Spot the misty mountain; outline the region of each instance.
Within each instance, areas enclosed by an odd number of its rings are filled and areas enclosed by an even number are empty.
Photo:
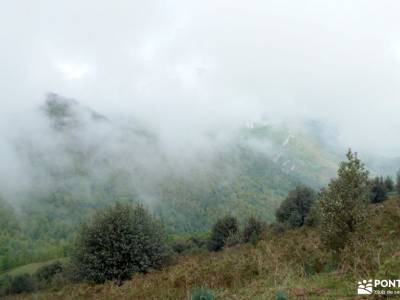
[[[201,232],[208,229],[218,216],[229,213],[243,217],[253,214],[261,216],[269,221],[273,220],[276,207],[291,189],[299,184],[305,184],[318,188],[334,175],[338,158],[325,150],[316,139],[301,132],[293,132],[287,128],[270,125],[262,122],[246,124],[228,136],[220,137],[218,132],[207,132],[203,138],[201,146],[195,147],[187,145],[178,153],[172,153],[169,146],[153,131],[134,119],[113,119],[81,105],[75,100],[50,93],[39,111],[44,126],[32,134],[19,136],[15,141],[18,157],[22,163],[25,177],[29,177],[31,183],[9,201],[22,208],[21,214],[54,216],[54,222],[62,222],[66,230],[77,223],[94,209],[101,207],[112,201],[132,201],[144,203],[162,218],[170,231],[183,233]]]
[[[207,232],[216,220],[223,215],[232,214],[242,220],[251,215],[257,216],[268,222],[273,222],[276,209],[291,189],[303,183],[318,190],[335,174],[340,157],[335,148],[324,142],[325,128],[320,124],[293,128],[286,125],[271,124],[266,121],[249,122],[228,132],[216,129],[190,139],[185,143],[178,139],[165,140],[158,131],[131,117],[104,115],[73,100],[51,93],[38,109],[34,119],[34,126],[27,126],[10,140],[13,157],[7,163],[16,170],[9,177],[17,176],[19,180],[13,185],[2,185],[0,213],[8,216],[0,234],[3,244],[5,258],[10,257],[6,253],[14,253],[14,266],[41,258],[61,257],[66,252],[79,224],[100,208],[117,201],[142,203],[161,219],[170,233],[182,235]],[[375,167],[382,166],[384,161],[376,161]],[[7,261],[1,264],[7,267]],[[13,232],[12,239],[8,232]]]

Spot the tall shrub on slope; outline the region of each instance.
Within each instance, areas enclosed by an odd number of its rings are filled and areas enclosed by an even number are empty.
[[[322,191],[321,206],[321,240],[330,250],[338,251],[344,247],[348,240],[350,235],[355,232],[363,226],[365,218],[365,211],[366,205],[369,201],[370,197],[368,177],[368,172],[358,158],[356,153],[352,153],[350,149],[347,155],[347,161],[341,162],[338,172],[338,177],[331,180],[327,188]]]
[[[129,205],[117,204],[100,212],[88,223],[82,226],[79,237],[77,240],[74,261],[80,276],[84,279],[92,282],[101,283],[107,280],[112,280],[118,283],[130,278],[134,272],[146,272],[151,268],[159,268],[166,262],[168,255],[168,251],[165,240],[165,235],[159,222],[152,217],[143,206],[139,205],[135,207]]]
[[[276,217],[279,222],[288,224],[292,227],[300,227],[304,225],[307,216],[311,208],[315,201],[316,196],[314,191],[310,188],[305,186],[298,186],[288,194],[287,198],[283,201],[276,213]]]
[[[218,251],[222,249],[226,244],[229,238],[231,238],[239,232],[238,222],[236,218],[231,216],[227,216],[221,219],[220,219],[214,224],[209,242],[209,249],[213,251]]]

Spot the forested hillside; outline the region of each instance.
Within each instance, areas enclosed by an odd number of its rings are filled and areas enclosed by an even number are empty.
[[[38,110],[36,123],[40,123],[42,127],[27,128],[14,138],[13,143],[22,169],[21,184],[17,191],[7,190],[0,200],[0,214],[3,215],[1,228],[0,269],[5,270],[20,265],[67,255],[78,226],[98,209],[115,202],[143,203],[161,220],[169,233],[182,236],[207,232],[219,217],[228,213],[238,217],[241,222],[251,215],[256,216],[267,222],[273,221],[276,210],[289,191],[300,184],[305,184],[318,189],[332,177],[336,169],[338,158],[334,151],[330,151],[318,134],[318,127],[314,126],[312,131],[299,128],[295,130],[284,125],[280,126],[263,122],[249,123],[221,137],[218,131],[207,133],[201,142],[201,146],[183,145],[177,153],[175,148],[172,155],[157,131],[132,118],[111,118],[81,105],[75,100],[50,94]]]
[[[20,181],[26,183],[18,187],[18,191],[4,193],[0,210],[7,218],[3,219],[0,264],[2,270],[26,263],[65,255],[78,225],[97,209],[116,201],[143,203],[159,216],[170,233],[179,234],[201,233],[207,231],[219,216],[229,212],[243,219],[250,215],[256,215],[267,221],[274,220],[274,211],[290,189],[303,182],[318,188],[331,177],[335,170],[337,158],[324,149],[312,136],[301,132],[295,133],[286,128],[260,123],[247,124],[222,139],[215,132],[207,134],[202,146],[195,149],[187,144],[178,155],[171,155],[156,132],[148,129],[138,121],[130,118],[113,119],[82,106],[75,100],[50,94],[38,111],[41,127],[27,128],[12,140],[23,170]]]

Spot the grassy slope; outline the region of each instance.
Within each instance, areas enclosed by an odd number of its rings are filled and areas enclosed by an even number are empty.
[[[32,295],[13,296],[7,299],[175,299],[189,299],[190,291],[195,287],[206,286],[215,290],[218,299],[275,299],[277,292],[282,291],[287,295],[287,299],[302,299],[295,296],[305,292],[307,299],[355,299],[356,284],[357,280],[368,278],[386,278],[391,274],[400,275],[400,241],[398,237],[400,230],[400,199],[394,197],[381,205],[371,205],[369,221],[374,234],[366,235],[361,242],[350,249],[346,249],[338,269],[330,271],[323,267],[315,273],[305,271],[310,263],[330,261],[327,254],[321,250],[318,233],[315,229],[305,228],[289,231],[284,234],[273,234],[269,229],[263,239],[255,246],[248,244],[229,248],[219,253],[203,253],[180,259],[177,263],[159,271],[155,271],[145,275],[137,275],[130,281],[119,287],[112,284],[96,285],[80,284],[68,285],[55,292],[48,291]]]
[[[32,263],[18,267],[12,269],[6,272],[2,273],[0,273],[0,275],[7,275],[14,276],[26,273],[31,274],[35,273],[39,268],[43,266],[48,265],[57,261],[62,261],[62,262],[67,260],[67,258],[58,258],[56,259],[48,260],[48,261]]]

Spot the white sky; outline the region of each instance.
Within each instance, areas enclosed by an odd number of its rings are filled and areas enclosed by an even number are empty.
[[[400,148],[398,134],[400,127],[400,1],[392,0],[294,1],[283,0],[237,1],[166,1],[36,0],[1,0],[0,8],[0,119],[6,118],[16,111],[24,111],[42,103],[45,93],[53,91],[68,97],[72,97],[102,113],[128,113],[139,117],[171,134],[183,135],[183,130],[194,133],[216,127],[232,127],[263,116],[285,120],[313,118],[323,120],[338,127],[341,141],[344,145],[388,155],[398,155]]]

